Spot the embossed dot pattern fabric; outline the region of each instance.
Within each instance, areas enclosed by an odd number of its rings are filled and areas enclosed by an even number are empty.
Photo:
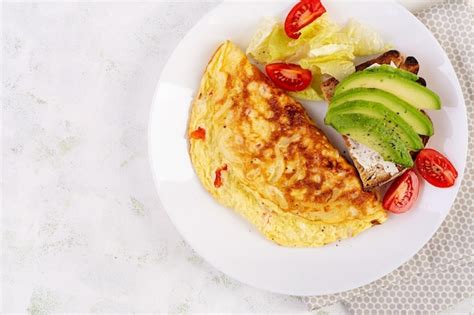
[[[324,296],[303,298],[310,309],[316,309],[340,301],[344,303],[352,314],[371,314],[399,312],[413,313],[435,313],[443,310],[470,296],[474,292],[473,277],[474,261],[473,257],[474,241],[473,227],[474,215],[474,75],[473,67],[474,63],[474,9],[471,1],[463,0],[450,0],[415,14],[432,32],[446,52],[451,61],[459,79],[466,103],[469,129],[469,139],[468,158],[462,184],[456,200],[445,221],[427,245],[409,261],[390,274],[368,285],[342,293]]]

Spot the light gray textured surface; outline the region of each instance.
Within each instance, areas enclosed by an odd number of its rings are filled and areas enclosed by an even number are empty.
[[[230,279],[204,262],[183,241],[159,206],[150,171],[147,154],[147,129],[149,109],[160,71],[173,48],[190,27],[215,4],[205,3],[148,3],[89,2],[73,3],[20,2],[4,3],[1,22],[3,28],[2,51],[2,173],[2,264],[1,269],[2,313],[27,311],[38,314],[53,312],[169,312],[174,313],[231,311],[235,312],[304,313],[306,307],[296,298],[277,295],[254,289]],[[341,308],[333,307],[325,311],[341,313]]]
[[[276,295],[248,287],[230,279],[206,263],[187,246],[159,206],[147,158],[147,135],[148,115],[159,73],[174,46],[186,32],[214,4],[166,3],[49,3],[4,3],[2,22],[4,35],[2,43],[3,166],[2,277],[3,312],[112,312],[117,311],[174,313],[224,311],[247,312],[305,312],[305,305],[296,298]]]

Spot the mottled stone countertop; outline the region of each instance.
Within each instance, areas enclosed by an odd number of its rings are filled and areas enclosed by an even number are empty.
[[[68,312],[165,312],[175,313],[232,311],[236,312],[303,313],[307,309],[298,298],[278,295],[255,289],[232,280],[206,263],[183,241],[158,203],[147,156],[147,136],[148,118],[153,95],[161,69],[178,41],[199,18],[216,4],[212,3],[116,2],[32,2],[3,3],[2,25],[3,29],[2,52],[3,161],[2,248],[2,312],[29,312],[33,313]]]

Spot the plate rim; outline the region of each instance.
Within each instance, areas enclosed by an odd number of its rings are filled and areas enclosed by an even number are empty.
[[[469,135],[467,111],[464,95],[459,80],[458,76],[449,57],[444,49],[436,38],[432,33],[417,17],[406,8],[399,3],[393,0],[385,0],[385,2],[397,6],[411,17],[428,35],[433,43],[437,45],[443,56],[453,71],[455,79],[454,86],[458,90],[459,102],[462,104],[461,109],[463,112],[466,140],[464,146],[463,166],[458,171],[459,175],[457,179],[460,184],[454,188],[453,194],[454,196],[453,202],[447,211],[446,210],[436,227],[420,244],[422,244],[417,249],[399,264],[387,271],[369,278],[361,284],[348,289],[327,291],[323,293],[305,293],[299,292],[295,294],[287,291],[267,287],[244,281],[230,273],[217,266],[218,264],[207,257],[199,250],[193,244],[175,221],[170,213],[164,205],[161,199],[159,189],[160,185],[159,180],[154,167],[155,161],[153,146],[153,136],[152,132],[155,113],[158,107],[157,101],[162,81],[170,60],[183,43],[187,40],[191,33],[206,19],[224,6],[235,1],[228,0],[224,0],[204,14],[185,34],[176,45],[164,63],[157,82],[149,112],[147,139],[148,159],[158,200],[159,207],[162,208],[181,236],[200,257],[212,266],[235,280],[255,288],[260,289],[279,294],[287,295],[310,296],[318,296],[345,292],[365,286],[386,276],[402,266],[412,259],[421,249],[427,245],[442,225],[457,199],[462,182],[465,173],[468,155]],[[285,3],[291,3],[290,0],[284,0]],[[356,2],[356,0],[347,0],[350,2]]]

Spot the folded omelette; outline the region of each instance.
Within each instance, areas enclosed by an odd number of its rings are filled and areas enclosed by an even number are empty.
[[[342,239],[354,236],[374,225],[386,221],[387,215],[376,195],[370,192],[364,192],[354,167],[347,162],[331,144],[323,133],[307,115],[303,106],[272,84],[259,69],[251,64],[244,53],[235,45],[228,41],[218,48],[207,66],[192,106],[188,129],[190,157],[196,173],[206,190],[219,202],[227,207],[232,208],[252,224],[267,238],[281,245],[302,247],[321,246]]]

